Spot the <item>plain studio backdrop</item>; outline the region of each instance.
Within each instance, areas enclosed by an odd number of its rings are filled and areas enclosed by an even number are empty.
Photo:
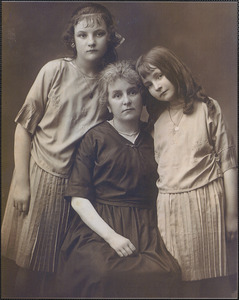
[[[126,1],[111,1],[105,2],[99,2],[107,7],[115,17],[118,32],[124,36],[126,40],[118,49],[119,59],[137,59],[140,55],[156,45],[162,45],[174,51],[188,66],[201,85],[205,88],[207,94],[217,100],[221,106],[228,124],[235,138],[235,143],[237,138],[237,2],[198,2]],[[13,153],[15,124],[14,120],[25,99],[27,94],[41,67],[47,62],[56,58],[65,57],[69,54],[61,40],[61,35],[72,12],[78,7],[79,1],[71,1],[59,2],[55,1],[43,2],[2,2],[2,165],[2,217],[4,211],[14,166]]]

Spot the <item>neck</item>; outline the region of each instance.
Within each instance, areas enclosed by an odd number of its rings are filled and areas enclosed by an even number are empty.
[[[169,109],[178,109],[183,107],[185,103],[184,99],[180,98],[178,98],[169,102]]]
[[[118,131],[124,133],[130,134],[134,133],[139,132],[139,120],[131,120],[133,121],[123,122],[123,123],[114,118],[112,120],[112,124],[115,128]]]
[[[76,65],[81,71],[84,75],[91,77],[93,77],[97,75],[101,70],[101,63],[99,62],[94,62],[96,61],[90,62],[86,62],[81,59],[78,57],[76,57],[74,61]]]

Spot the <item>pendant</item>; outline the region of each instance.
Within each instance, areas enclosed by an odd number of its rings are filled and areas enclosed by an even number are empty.
[[[179,127],[177,126],[173,128],[175,129],[173,130],[178,131],[179,129]]]

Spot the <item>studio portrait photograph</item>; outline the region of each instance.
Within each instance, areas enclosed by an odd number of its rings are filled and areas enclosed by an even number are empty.
[[[238,117],[237,30],[238,24],[237,1],[2,1],[1,164],[1,299],[238,299]]]

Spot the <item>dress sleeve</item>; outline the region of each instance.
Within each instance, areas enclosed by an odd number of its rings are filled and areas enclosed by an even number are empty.
[[[57,72],[56,64],[52,61],[43,66],[36,78],[28,94],[22,107],[15,118],[15,122],[20,123],[26,130],[32,134],[34,133],[37,126],[40,121],[44,115],[46,105],[48,98],[48,94],[50,90],[52,83]]]
[[[65,196],[68,201],[70,197],[80,197],[85,198],[93,202],[95,196],[94,189],[93,178],[93,174],[96,156],[96,151],[95,140],[89,131],[84,137],[80,143],[77,149],[72,171],[67,188],[65,194]]]
[[[217,101],[213,100],[213,103],[215,107],[215,112],[212,118],[212,138],[215,150],[221,169],[223,173],[229,169],[237,167],[236,150],[232,134],[228,128],[223,116],[221,109]]]

